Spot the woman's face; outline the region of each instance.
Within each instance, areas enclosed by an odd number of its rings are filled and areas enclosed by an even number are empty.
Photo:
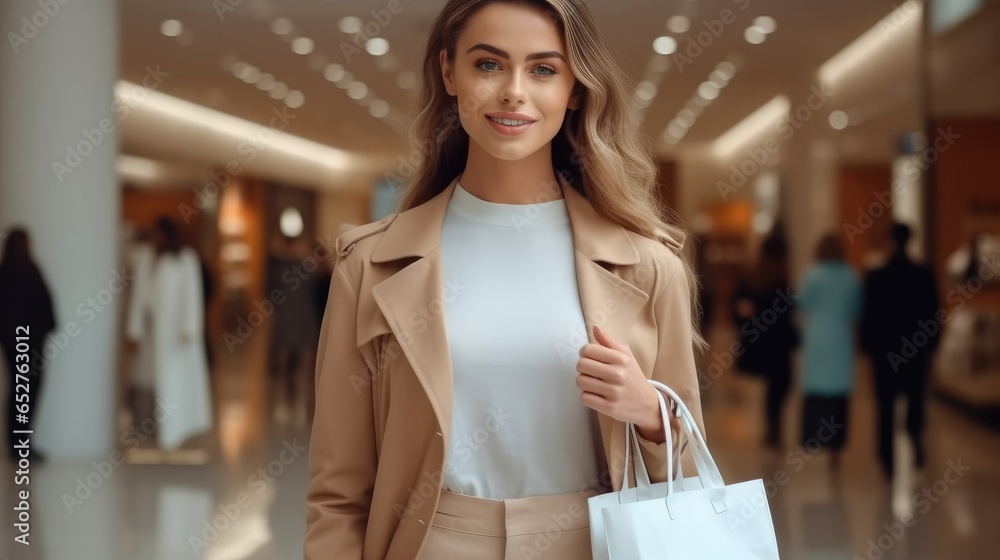
[[[471,141],[495,158],[512,161],[522,159],[547,146],[560,129],[567,109],[577,109],[581,95],[572,95],[576,80],[570,68],[563,37],[553,22],[541,9],[499,2],[487,5],[471,16],[457,43],[454,62],[448,61],[445,49],[440,52],[442,71],[446,89],[450,95],[457,97],[461,122]]]

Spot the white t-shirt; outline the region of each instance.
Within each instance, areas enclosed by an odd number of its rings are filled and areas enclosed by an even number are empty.
[[[597,479],[598,459],[596,452],[602,448],[595,412],[580,403],[580,392],[575,383],[579,348],[588,341],[576,276],[572,231],[564,199],[534,204],[516,205],[493,203],[477,198],[456,184],[442,226],[442,259],[444,279],[457,295],[446,300],[445,321],[454,372],[454,400],[451,437],[445,465],[444,484],[449,491],[485,498],[504,499],[577,492]]]

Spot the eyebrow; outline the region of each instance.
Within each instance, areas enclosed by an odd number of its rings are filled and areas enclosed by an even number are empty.
[[[510,60],[510,55],[505,51],[496,47],[486,44],[481,43],[475,45],[469,49],[466,53],[468,53],[478,49],[487,51],[506,59]],[[526,60],[530,61],[533,60],[551,58],[557,58],[566,61],[565,57],[557,51],[547,51],[545,52],[540,52],[527,55]]]

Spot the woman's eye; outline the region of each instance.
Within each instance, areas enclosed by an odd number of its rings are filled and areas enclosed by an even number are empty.
[[[479,62],[476,66],[481,69],[485,70],[490,71],[497,69],[492,67],[485,67],[483,66],[490,65],[494,66],[499,67],[498,61],[493,60],[486,60]]]
[[[557,74],[556,70],[552,67],[547,65],[540,65],[537,70],[544,70],[544,72],[538,72],[542,75],[553,75]]]

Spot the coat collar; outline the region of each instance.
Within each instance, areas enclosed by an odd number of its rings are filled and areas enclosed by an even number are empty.
[[[372,287],[372,296],[422,387],[433,410],[446,449],[450,437],[454,384],[454,374],[444,314],[449,292],[443,277],[440,246],[442,224],[448,204],[460,175],[440,193],[425,203],[397,215],[382,235],[371,256],[372,263],[386,263],[405,258],[417,258]],[[593,328],[595,323],[619,341],[626,341],[635,318],[650,297],[647,293],[612,272],[602,264],[633,265],[640,263],[640,253],[626,230],[598,213],[587,199],[559,176],[571,225],[575,250],[574,259],[581,305],[589,342],[594,343]],[[597,413],[599,429],[612,480],[620,480],[624,466],[611,458],[622,457],[625,443],[624,432],[612,417]],[[359,315],[358,334],[359,345],[375,336],[378,322]]]
[[[585,197],[569,184],[562,175],[557,172],[556,176],[563,194],[572,226],[575,248],[591,261],[622,265],[632,265],[640,262],[638,250],[626,231],[623,227],[600,214]],[[440,245],[441,226],[450,199],[461,176],[459,175],[441,192],[425,203],[399,214],[384,233],[371,258],[373,263],[382,263],[408,257],[424,257]]]

